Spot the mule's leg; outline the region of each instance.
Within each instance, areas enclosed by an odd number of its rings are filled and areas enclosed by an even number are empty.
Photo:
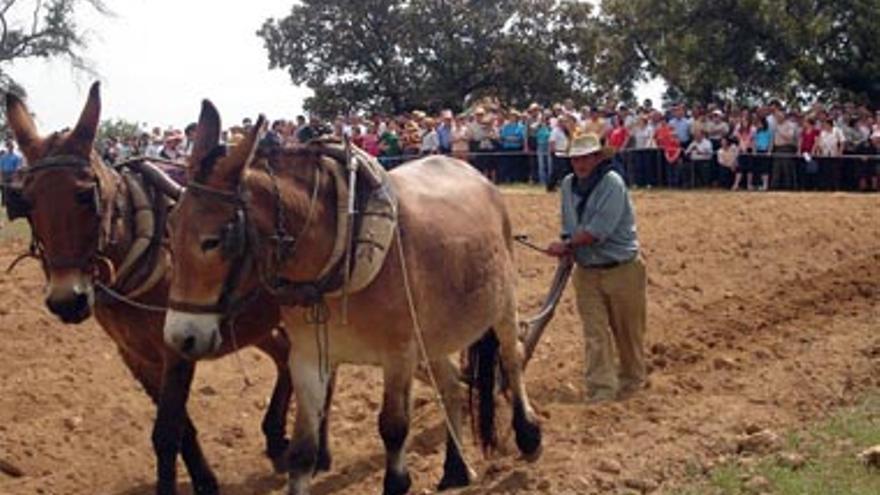
[[[415,356],[404,355],[384,365],[384,385],[383,404],[379,419],[379,426],[380,434],[386,449],[386,468],[383,495],[402,495],[407,493],[411,485],[411,479],[406,464],[406,456],[405,445],[408,434],[411,409],[411,394],[413,378],[415,367]]]
[[[257,343],[257,347],[271,357],[276,366],[277,376],[271,399],[262,423],[262,430],[266,439],[266,455],[272,461],[273,467],[278,474],[287,471],[287,451],[289,444],[285,437],[287,416],[290,405],[292,390],[289,362],[290,356],[290,344],[285,332],[274,331],[268,337]]]
[[[459,372],[449,356],[432,362],[431,367],[438,385],[452,428],[452,432],[447,430],[446,451],[443,476],[438,485],[440,491],[469,485],[476,475],[467,465],[453,438],[453,433],[460,443],[462,439],[461,433],[462,407],[461,398],[464,391],[460,381]]]
[[[332,458],[329,447],[328,429],[329,427],[329,415],[336,382],[337,371],[335,367],[331,373],[327,387],[325,400],[319,430],[319,445],[316,469],[317,472],[326,472],[330,470],[332,463]]]
[[[519,449],[528,460],[535,460],[540,456],[541,440],[541,430],[535,414],[529,402],[522,375],[522,364],[523,356],[522,345],[517,337],[518,329],[517,314],[515,309],[515,302],[513,302],[510,309],[506,311],[501,320],[495,327],[495,332],[499,343],[502,365],[513,396],[513,425],[516,436],[516,442]]]
[[[321,376],[317,358],[314,354],[314,341],[310,347],[306,338],[298,346],[297,339],[292,339],[293,346],[290,363],[292,383],[295,391],[296,415],[294,430],[289,451],[289,494],[294,495],[308,495],[310,482],[316,467],[319,448],[319,438],[323,413],[329,386],[329,376]]]
[[[219,490],[216,479],[209,469],[204,471],[196,468],[194,473],[192,468],[199,464],[205,464],[203,455],[195,439],[196,431],[188,417],[186,407],[195,367],[193,363],[180,359],[171,358],[164,364],[161,390],[159,394],[157,417],[153,429],[152,440],[157,459],[157,494],[163,495],[176,493],[176,459],[179,451],[185,454],[186,458],[193,462],[193,466],[188,465],[196,493],[200,495],[216,494]]]
[[[196,492],[209,494],[217,492],[217,481],[204,456],[198,442],[196,430],[190,418],[185,414],[184,419],[183,433],[180,444],[180,452],[191,478],[194,482]],[[160,400],[163,371],[162,365],[138,359],[120,347],[119,350],[124,362],[138,381],[144,388],[151,400],[158,406]]]

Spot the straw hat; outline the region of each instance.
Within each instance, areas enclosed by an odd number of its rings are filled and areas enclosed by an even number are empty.
[[[573,158],[586,156],[601,152],[603,149],[599,136],[593,133],[587,133],[574,138],[571,141],[567,155],[569,158]]]

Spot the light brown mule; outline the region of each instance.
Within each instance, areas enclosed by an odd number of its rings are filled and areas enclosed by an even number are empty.
[[[176,459],[179,452],[191,476],[195,492],[199,494],[218,494],[218,483],[202,453],[195,428],[185,408],[194,371],[194,363],[182,358],[163,342],[164,313],[140,309],[101,296],[96,289],[96,271],[107,271],[109,265],[118,269],[136,241],[132,192],[118,172],[104,165],[92,148],[100,116],[99,86],[95,82],[78,123],[71,131],[40,137],[25,104],[12,94],[6,97],[6,117],[29,164],[19,185],[7,191],[7,197],[18,215],[27,217],[48,279],[46,304],[64,323],[79,323],[94,313],[98,322],[116,344],[124,362],[158,408],[152,439],[157,458],[157,494],[176,494]],[[277,305],[263,295],[240,319],[236,336],[238,347],[255,345],[270,356],[277,366],[277,382],[262,426],[267,438],[267,453],[279,468],[285,465],[285,424],[291,393],[288,365],[289,343],[283,332],[273,332],[279,321]],[[146,292],[135,298],[138,303],[164,307],[171,280],[167,269],[162,279]],[[221,356],[234,351],[228,325],[223,327],[215,356]],[[158,237],[149,249],[157,249],[155,260],[167,255],[162,237],[166,226],[157,219]]]
[[[255,156],[264,118],[229,154],[216,153],[220,124],[216,109],[206,100],[200,116],[191,168],[200,185],[189,187],[173,213],[171,240],[175,254],[171,301],[178,310],[169,312],[165,326],[166,341],[172,343],[193,337],[204,350],[215,339],[224,309],[223,301],[235,300],[262,282],[271,284],[275,274],[293,286],[315,281],[331,257],[337,234],[339,185],[345,181],[340,164],[319,147],[276,151],[267,157]],[[510,224],[501,193],[470,166],[446,157],[429,157],[396,169],[390,176],[399,200],[400,239],[413,299],[432,370],[437,376],[455,434],[460,433],[459,379],[449,355],[472,346],[472,354],[482,357],[473,367],[480,372],[482,411],[491,415],[496,359],[498,351],[512,392],[517,445],[524,454],[534,458],[540,450],[540,431],[521,377],[521,352],[517,338],[517,319]],[[405,461],[405,442],[408,435],[412,381],[420,356],[404,283],[400,254],[395,243],[375,281],[349,298],[348,325],[342,323],[340,298],[326,296],[328,314],[326,342],[316,344],[316,328],[302,323],[309,309],[283,305],[281,314],[292,343],[291,370],[298,405],[291,449],[290,493],[307,494],[316,459],[321,408],[327,393],[327,376],[322,370],[343,363],[375,364],[384,370],[384,398],[378,426],[387,451],[384,494],[407,494],[411,484]],[[469,483],[470,472],[453,442],[449,440],[441,489]],[[235,243],[230,232],[247,232],[246,251],[252,263],[232,262],[222,251]],[[276,259],[279,233],[295,233],[294,248],[277,268],[266,261]],[[485,444],[493,441],[491,418],[482,417],[481,437]],[[322,280],[314,287],[328,289]]]

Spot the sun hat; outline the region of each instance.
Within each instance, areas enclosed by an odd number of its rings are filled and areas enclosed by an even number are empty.
[[[586,156],[601,152],[603,149],[599,136],[593,133],[587,133],[574,138],[571,141],[567,155],[567,157],[572,158]]]

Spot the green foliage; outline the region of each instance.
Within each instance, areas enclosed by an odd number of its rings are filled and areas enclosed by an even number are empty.
[[[857,407],[841,410],[831,418],[801,433],[788,436],[787,448],[804,455],[807,461],[799,470],[781,466],[774,455],[759,459],[755,466],[747,469],[732,461],[714,469],[705,480],[697,480],[675,492],[681,495],[703,494],[744,495],[749,493],[744,483],[756,474],[770,481],[771,493],[783,495],[872,495],[880,492],[880,480],[875,471],[866,469],[856,457],[857,452],[880,443],[880,397],[873,396]]]
[[[97,143],[103,143],[105,139],[112,138],[119,140],[123,140],[134,137],[139,137],[142,131],[140,124],[136,122],[132,122],[120,119],[114,120],[104,120],[100,123],[97,134]]]
[[[7,66],[14,61],[37,58],[47,59],[60,57],[68,60],[75,69],[92,72],[81,54],[87,43],[86,30],[76,23],[75,13],[83,3],[103,14],[110,14],[102,0],[5,0],[0,5],[0,92],[4,93],[10,91],[20,95],[25,93],[24,89],[14,81],[8,72]]]
[[[821,97],[852,98],[880,106],[880,47],[876,44],[880,36],[880,0],[603,0],[602,19],[607,31],[636,54],[646,75],[663,77],[669,84],[671,97],[707,101],[718,98],[746,101],[776,96],[792,101]]]
[[[306,0],[293,6],[291,14],[284,19],[268,19],[257,33],[265,42],[271,67],[286,69],[294,84],[305,84],[316,93],[306,103],[307,109],[320,113],[365,109],[398,112],[419,108],[435,109],[447,107],[459,110],[469,101],[488,95],[498,96],[508,103],[522,106],[533,100],[548,101],[591,89],[582,75],[594,60],[596,36],[590,3],[547,0],[502,0],[491,2],[476,0],[443,1],[431,0]]]

